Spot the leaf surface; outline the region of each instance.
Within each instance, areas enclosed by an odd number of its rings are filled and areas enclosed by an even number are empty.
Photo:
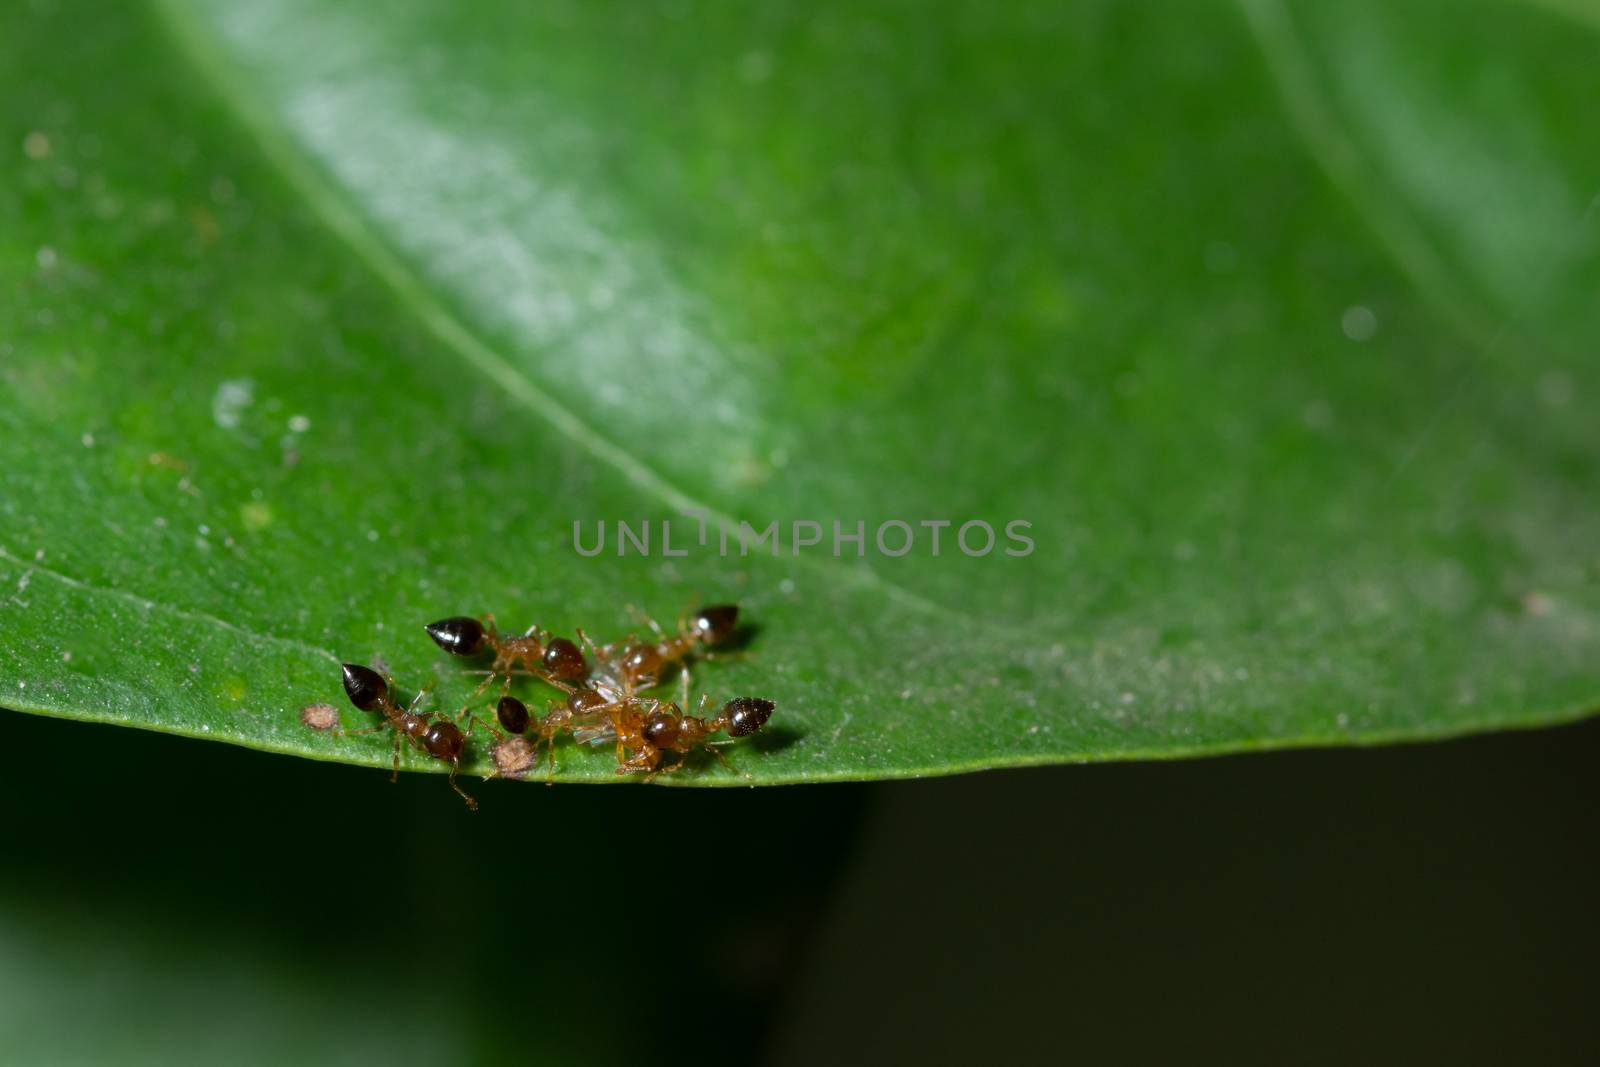
[[[437,705],[454,707],[474,682],[421,633],[438,616],[492,611],[503,624],[621,636],[631,603],[667,621],[699,601],[737,599],[755,626],[743,656],[697,666],[698,690],[776,700],[772,731],[728,752],[759,783],[908,776],[999,766],[1429,737],[1569,719],[1600,704],[1600,303],[1600,144],[1586,134],[1600,74],[1583,8],[1495,3],[1080,5],[400,3],[375,14],[307,0],[207,0],[138,11],[74,6],[6,14],[3,118],[17,176],[1,190],[0,589],[10,595],[0,639],[0,690],[7,705],[381,767],[391,758],[385,736],[335,738],[301,726],[302,705],[343,702],[337,663],[382,659],[407,690],[438,678]],[[612,780],[610,754],[561,746],[562,778]],[[738,523],[778,524],[781,551],[739,551]],[[651,526],[651,553],[618,555],[617,521]],[[957,531],[981,520],[994,548],[968,556]],[[712,765],[675,777],[686,784],[738,784]],[[600,521],[607,550],[587,559],[573,545]],[[820,544],[794,550],[796,523],[815,522]]]

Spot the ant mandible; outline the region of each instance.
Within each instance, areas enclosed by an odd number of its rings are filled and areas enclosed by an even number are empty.
[[[450,764],[449,784],[464,800],[470,809],[477,810],[477,801],[458,786],[456,780],[466,736],[455,724],[440,717],[434,712],[414,713],[431,686],[419,691],[409,705],[403,708],[394,700],[389,682],[382,675],[368,667],[344,663],[342,678],[345,691],[352,704],[361,711],[379,711],[385,719],[378,727],[355,731],[339,731],[339,736],[369,733],[388,728],[394,731],[393,782],[398,778],[402,739],[407,739],[430,756]]]

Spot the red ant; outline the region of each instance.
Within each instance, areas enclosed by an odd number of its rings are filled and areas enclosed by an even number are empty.
[[[684,715],[677,703],[632,701],[625,705],[612,717],[619,751],[634,750],[634,756],[619,759],[618,774],[646,772],[648,781],[658,773],[676,771],[683,766],[688,753],[702,746],[731,771],[740,774],[708,737],[722,731],[735,738],[750,735],[761,729],[769,719],[775,707],[772,701],[761,698],[743,697],[730,700],[712,717],[703,716],[711,704],[710,698],[702,695],[699,705],[700,716]],[[666,768],[660,765],[667,751],[681,753],[685,756]]]
[[[522,636],[501,636],[496,629],[493,615],[486,615],[481,620],[463,616],[451,617],[425,625],[425,630],[441,649],[457,656],[473,656],[487,649],[493,651],[494,659],[485,679],[468,700],[478,697],[498,676],[504,678],[504,689],[508,694],[513,673],[518,667],[549,682],[574,681],[584,679],[589,672],[588,663],[578,646],[566,638],[556,637],[536,626],[530,627]]]
[[[597,649],[583,632],[578,632],[600,664],[612,667],[621,682],[634,688],[648,688],[656,683],[667,667],[686,658],[698,645],[713,646],[726,640],[735,629],[739,607],[729,603],[700,608],[686,622],[680,618],[678,634],[667,635],[654,620],[645,615],[644,620],[659,638],[655,643],[637,642],[631,638]]]
[[[361,711],[379,711],[384,717],[384,723],[370,729],[353,731],[339,731],[340,736],[375,732],[387,728],[395,731],[392,782],[398,779],[402,739],[407,739],[429,755],[451,765],[449,780],[451,786],[474,811],[477,807],[477,801],[462,790],[456,782],[466,735],[455,724],[440,717],[435,712],[413,713],[428,691],[427,687],[417,693],[410,705],[403,708],[394,700],[389,682],[376,671],[361,665],[343,664],[343,687],[352,704]]]

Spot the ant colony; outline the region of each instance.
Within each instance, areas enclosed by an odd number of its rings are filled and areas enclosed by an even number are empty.
[[[742,696],[718,705],[703,695],[693,715],[687,714],[691,658],[712,658],[733,633],[739,616],[736,605],[712,605],[692,613],[670,634],[646,616],[651,637],[628,636],[611,644],[597,645],[580,628],[576,642],[533,626],[517,637],[499,633],[493,616],[445,618],[423,627],[433,641],[451,655],[486,660],[482,682],[456,714],[417,710],[432,687],[431,683],[402,706],[391,679],[366,665],[344,664],[342,682],[347,697],[358,710],[381,714],[381,722],[365,730],[337,730],[336,716],[302,717],[308,726],[344,735],[392,731],[394,748],[392,781],[398,776],[401,747],[406,744],[450,765],[450,785],[472,809],[478,805],[456,782],[469,739],[480,726],[495,738],[489,750],[495,777],[522,778],[537,765],[543,745],[547,784],[554,779],[556,740],[566,731],[580,744],[614,746],[617,774],[642,773],[646,780],[681,769],[693,751],[706,751],[733,771],[714,735],[741,738],[762,729],[775,708],[771,700]],[[511,692],[514,679],[532,676],[564,695],[549,700],[542,718]],[[675,670],[681,685],[681,698],[672,702],[643,694],[665,682]],[[483,720],[474,710],[474,701],[493,690],[494,721]]]

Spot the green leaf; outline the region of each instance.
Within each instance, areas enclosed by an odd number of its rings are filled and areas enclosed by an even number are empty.
[[[388,738],[318,735],[299,723],[302,705],[343,702],[336,664],[382,658],[407,690],[439,677],[438,704],[454,707],[474,681],[425,639],[421,624],[457,612],[614,637],[632,628],[628,603],[668,620],[700,599],[737,599],[757,626],[744,656],[697,666],[697,689],[777,701],[771,732],[727,751],[759,783],[902,776],[1021,764],[1424,737],[1569,719],[1600,705],[1600,227],[1594,11],[1577,3],[1121,4],[461,4],[416,0],[373,13],[307,0],[209,0],[140,11],[75,3],[7,11],[0,74],[12,178],[0,188],[1,588],[0,694],[19,710],[133,725],[327,759],[387,766]],[[580,556],[572,526],[651,522],[652,554]],[[718,552],[718,528],[779,523],[783,554]],[[613,780],[610,755],[562,745],[561,778]],[[955,529],[980,519],[999,535],[987,555],[964,555]],[[686,541],[706,515],[709,545],[663,557],[660,522]],[[822,544],[792,551],[795,520],[819,522]],[[712,764],[675,781],[739,784]]]

